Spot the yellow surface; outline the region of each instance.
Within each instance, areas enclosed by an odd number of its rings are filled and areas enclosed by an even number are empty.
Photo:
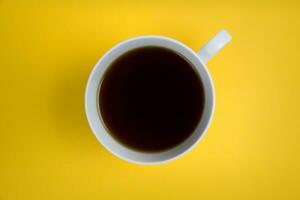
[[[129,199],[133,200],[148,199],[160,200],[177,199],[228,199],[233,200],[256,199],[300,199],[300,127],[300,94],[300,50],[300,3],[296,1],[221,1],[141,1],[17,1],[0,0],[0,174],[0,200],[83,199]],[[160,34],[178,39],[196,50],[212,36],[224,27],[233,35],[233,41],[219,54],[208,65],[215,83],[217,99],[215,115],[211,126],[206,136],[198,146],[185,156],[171,163],[155,166],[140,166],[120,160],[107,152],[98,142],[89,128],[84,111],[84,91],[88,76],[95,63],[102,54],[115,44],[129,37],[146,34]]]

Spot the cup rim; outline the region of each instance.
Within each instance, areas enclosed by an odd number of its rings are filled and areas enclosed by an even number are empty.
[[[150,165],[164,163],[174,160],[184,155],[196,146],[201,140],[206,133],[212,119],[215,108],[215,92],[212,79],[206,65],[193,50],[184,44],[174,39],[167,37],[156,35],[147,35],[130,38],[117,44],[110,49],[98,60],[89,76],[85,93],[85,110],[88,122],[94,134],[100,143],[109,151],[116,156],[126,161],[138,164],[146,165]],[[203,115],[195,130],[188,139],[175,147],[165,151],[157,152],[139,152],[128,148],[117,141],[111,136],[105,128],[104,123],[101,119],[101,116],[98,110],[98,106],[97,102],[99,86],[106,70],[113,61],[121,55],[133,49],[146,46],[156,46],[165,47],[183,55],[187,59],[191,62],[203,82],[203,77],[205,80],[204,87],[205,98],[209,104],[208,109],[206,104],[204,107]],[[205,124],[202,118],[206,114]],[[144,157],[151,157],[151,159],[140,159]],[[205,84],[207,84],[209,89],[206,88]],[[199,128],[201,128],[201,132],[199,134]],[[190,139],[192,136],[197,138]],[[209,95],[208,101],[206,95]],[[182,144],[185,147],[181,147]],[[122,153],[123,150],[126,153]],[[164,154],[166,156],[160,156]],[[178,149],[174,151],[177,147]]]

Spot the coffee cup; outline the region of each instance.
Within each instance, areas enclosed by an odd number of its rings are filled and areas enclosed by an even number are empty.
[[[94,134],[100,143],[110,152],[120,158],[127,161],[139,164],[155,164],[164,163],[175,159],[183,155],[193,148],[204,136],[211,122],[213,116],[215,104],[215,93],[212,79],[207,67],[206,63],[231,40],[231,36],[226,30],[222,30],[198,51],[193,50],[183,43],[171,38],[154,35],[141,36],[128,39],[116,45],[106,52],[99,60],[94,67],[89,77],[86,88],[85,99],[85,109],[88,122]],[[169,49],[181,55],[192,64],[202,82],[205,100],[204,107],[201,119],[191,135],[185,140],[176,146],[161,152],[143,152],[129,148],[121,143],[112,136],[107,129],[103,120],[102,120],[98,101],[99,99],[100,85],[105,73],[112,63],[121,56],[134,49],[145,47],[154,46]]]

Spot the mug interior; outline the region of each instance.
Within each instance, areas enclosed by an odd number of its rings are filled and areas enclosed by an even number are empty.
[[[172,160],[182,155],[192,148],[204,135],[210,123],[214,109],[214,90],[211,78],[204,63],[200,59],[195,52],[185,45],[173,39],[160,36],[142,36],[127,40],[111,48],[96,64],[89,78],[86,90],[85,103],[85,107],[88,121],[95,135],[102,145],[112,153],[122,159],[139,164],[155,164]],[[183,56],[192,63],[192,65],[200,78],[203,84],[205,100],[203,113],[200,121],[192,135],[177,146],[162,152],[148,153],[135,151],[124,146],[117,141],[108,133],[102,120],[98,104],[99,90],[103,76],[106,70],[114,60],[130,50],[141,47],[145,47],[146,46],[156,46],[170,49]]]

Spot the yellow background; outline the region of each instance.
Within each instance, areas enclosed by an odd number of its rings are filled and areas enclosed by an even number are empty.
[[[26,199],[30,200],[53,199],[153,199],[157,200],[174,199],[265,199],[300,199],[300,140],[300,97],[299,93],[300,81],[300,1],[196,1],[181,0],[151,1],[89,1],[28,1],[0,0],[0,200]],[[89,128],[84,111],[84,92],[88,76],[99,57],[112,46],[123,40],[133,36],[148,34],[157,34],[175,38],[197,50],[224,26],[232,35],[234,40],[207,64],[215,83],[217,100],[215,115],[208,133],[199,145],[183,157],[171,163],[155,166],[140,166],[120,160],[109,153],[99,144]]]

